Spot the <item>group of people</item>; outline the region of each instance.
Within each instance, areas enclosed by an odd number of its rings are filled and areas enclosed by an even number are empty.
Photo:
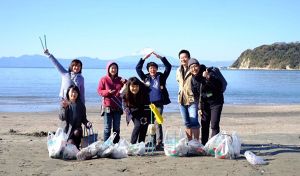
[[[130,141],[133,145],[138,142],[145,142],[147,130],[149,124],[155,124],[156,130],[156,135],[154,135],[154,143],[157,150],[163,149],[163,130],[162,125],[157,123],[150,109],[148,105],[151,103],[155,105],[161,114],[163,113],[164,105],[171,103],[166,85],[167,79],[171,71],[172,66],[166,58],[161,56],[155,52],[151,52],[139,60],[136,66],[136,71],[139,77],[132,77],[125,79],[119,76],[119,65],[115,62],[109,62],[106,68],[107,74],[100,79],[97,90],[98,94],[102,97],[101,105],[102,111],[101,115],[104,119],[104,141],[110,137],[112,131],[116,133],[113,143],[118,143],[120,139],[120,132],[121,114],[126,114],[128,124],[131,120],[134,125]],[[179,52],[180,66],[176,72],[176,79],[179,85],[178,99],[179,107],[185,127],[186,136],[189,141],[193,139],[200,140],[200,126],[201,128],[201,141],[203,145],[208,141],[210,126],[212,130],[212,137],[220,131],[219,123],[224,100],[223,93],[221,90],[221,83],[216,77],[212,71],[204,65],[199,63],[197,59],[191,58],[188,50],[182,50]],[[74,58],[67,71],[49,51],[45,49],[44,53],[48,56],[61,75],[62,79],[61,87],[59,95],[61,99],[60,106],[59,118],[66,123],[65,128],[65,132],[71,130],[68,141],[79,148],[81,139],[83,135],[82,123],[87,128],[92,128],[92,123],[87,120],[86,113],[85,101],[84,78],[81,73],[83,65],[80,60]],[[150,62],[146,64],[147,73],[144,73],[143,68],[145,62],[152,54],[163,63],[165,68],[163,73],[158,71],[158,64],[154,62]],[[198,121],[201,116],[201,123]]]

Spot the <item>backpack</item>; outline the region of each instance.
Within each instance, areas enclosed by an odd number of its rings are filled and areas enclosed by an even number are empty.
[[[209,70],[213,72],[217,78],[222,83],[222,87],[221,89],[222,93],[224,93],[226,89],[227,85],[227,81],[226,80],[219,69],[220,68],[214,67],[209,67]]]

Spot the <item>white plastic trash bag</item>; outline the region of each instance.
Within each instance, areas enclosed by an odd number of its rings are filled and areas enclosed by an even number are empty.
[[[217,134],[210,139],[208,141],[205,145],[204,148],[207,154],[210,155],[215,156],[215,151],[218,146],[222,143],[225,138],[225,134],[224,136],[221,132]]]
[[[129,143],[124,139],[122,139],[119,141],[120,142],[116,144],[115,143],[114,148],[111,154],[111,157],[115,159],[119,159],[128,157],[128,153]]]
[[[187,147],[186,140],[181,130],[182,129],[167,129],[165,133],[164,144],[164,151],[166,156],[185,156],[187,153]]]
[[[98,152],[101,149],[102,143],[103,142],[97,141],[93,143],[86,147],[81,149],[77,154],[76,156],[78,160],[85,160],[90,159],[95,156],[96,156]]]
[[[206,155],[206,153],[204,149],[204,147],[198,140],[194,139],[188,142],[188,151],[187,155],[190,156],[201,156]]]
[[[114,144],[110,146],[103,151],[100,157],[103,158],[105,158],[110,157],[110,156],[112,153],[114,149]]]
[[[220,132],[209,140],[204,147],[205,150],[208,155],[212,155],[216,157],[214,158],[225,159],[234,159],[240,157],[241,141],[239,137],[236,132],[233,132],[231,135],[226,133],[227,132]]]
[[[114,144],[113,141],[116,136],[117,133],[115,131],[100,147],[100,148],[97,153],[97,156],[100,157],[108,157],[112,152]]]
[[[255,165],[263,165],[268,163],[262,158],[263,157],[257,156],[255,154],[250,151],[246,151],[244,154],[245,157],[250,164]]]
[[[176,155],[181,156],[186,156],[188,152],[188,147],[186,142],[186,138],[182,138],[182,140],[181,138],[175,146],[175,151]]]
[[[128,155],[134,156],[132,155],[139,155],[141,156],[145,154],[145,144],[144,142],[140,142],[140,143],[133,144],[129,144],[128,153]]]
[[[242,142],[239,136],[236,132],[233,132],[231,136],[232,138],[233,155],[233,158],[236,158],[240,157],[241,144]]]
[[[215,150],[215,158],[224,159],[233,159],[232,154],[233,156],[233,148],[231,144],[232,144],[232,141],[231,136],[227,135],[224,135],[225,139],[223,139],[223,141],[219,144]]]
[[[48,153],[49,151],[49,157],[54,158],[61,158],[62,154],[63,148],[66,144],[68,137],[69,136],[65,133],[64,132],[62,128],[58,128],[55,134],[55,136],[52,132],[48,132],[47,143]]]
[[[76,159],[76,156],[79,151],[77,147],[73,144],[69,143],[66,143],[63,147],[62,158],[68,160]]]

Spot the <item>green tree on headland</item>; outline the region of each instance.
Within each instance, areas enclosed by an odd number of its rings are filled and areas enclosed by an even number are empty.
[[[263,45],[253,49],[254,50],[248,49],[241,53],[241,54],[238,58],[231,66],[231,68],[250,69],[300,69],[300,44],[299,42],[296,42],[292,43],[275,43],[271,45]]]

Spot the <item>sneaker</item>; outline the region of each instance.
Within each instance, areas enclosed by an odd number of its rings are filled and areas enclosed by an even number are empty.
[[[156,145],[156,150],[159,151],[163,151],[164,149],[164,147],[162,143]]]

